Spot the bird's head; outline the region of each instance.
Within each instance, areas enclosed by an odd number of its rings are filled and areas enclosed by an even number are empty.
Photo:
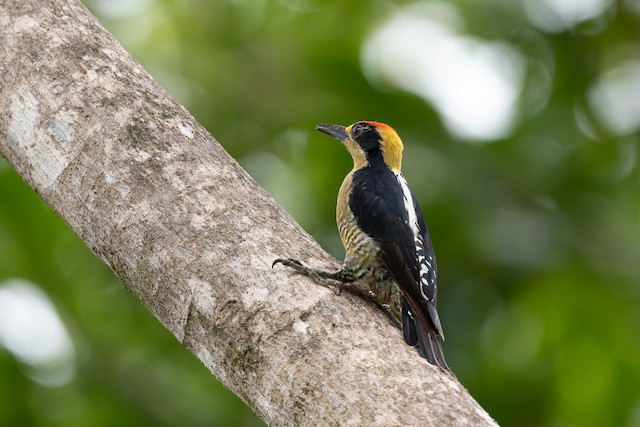
[[[369,121],[359,121],[347,127],[339,125],[325,124],[316,125],[316,129],[333,137],[341,141],[347,148],[354,160],[354,168],[358,169],[363,167],[370,163],[374,158],[381,158],[387,166],[400,173],[402,159],[403,143],[394,129],[387,125],[379,122]]]

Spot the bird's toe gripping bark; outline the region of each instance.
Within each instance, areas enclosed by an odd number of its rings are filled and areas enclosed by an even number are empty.
[[[319,284],[325,287],[332,289],[338,295],[340,294],[344,285],[347,281],[343,280],[342,270],[335,271],[331,271],[311,268],[306,266],[298,260],[291,258],[277,258],[272,264],[272,268],[277,264],[281,264],[292,269],[298,273],[306,275],[310,277]]]

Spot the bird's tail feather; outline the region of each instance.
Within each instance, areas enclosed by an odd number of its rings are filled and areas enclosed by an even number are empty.
[[[410,311],[406,302],[403,297],[402,306],[402,311],[401,315],[402,323],[403,335],[406,343],[411,346],[414,346],[418,344],[418,339],[416,329],[416,322]]]
[[[440,367],[446,370],[451,371],[445,359],[440,338],[434,328],[424,326],[417,317],[412,314],[406,300],[402,300],[402,317],[403,335],[407,344],[411,346],[419,346],[419,353],[432,364]]]
[[[426,330],[422,325],[415,323],[415,329],[416,329],[420,354],[431,363],[443,369],[450,371],[450,369],[445,359],[442,348],[441,341],[433,329]],[[415,319],[416,323],[417,319]]]

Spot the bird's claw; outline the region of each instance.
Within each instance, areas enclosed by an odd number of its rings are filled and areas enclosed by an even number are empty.
[[[290,266],[294,264],[298,266],[303,266],[303,264],[299,261],[295,259],[289,258],[278,258],[273,261],[271,268],[274,268],[276,264],[280,263],[286,266]]]
[[[344,285],[344,284],[340,282],[335,282],[337,283],[333,285],[333,291],[336,296],[340,296],[342,292]]]

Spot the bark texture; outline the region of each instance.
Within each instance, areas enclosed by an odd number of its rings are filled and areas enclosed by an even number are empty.
[[[345,294],[340,296],[282,268],[270,269],[271,261],[280,256],[292,256],[316,266],[337,267],[336,263],[261,189],[199,124],[158,85],[77,0],[0,0],[0,152],[28,183],[114,271],[151,312],[230,389],[242,398],[268,425],[496,425],[454,377],[428,364],[404,343],[400,333],[381,312],[364,300]]]

